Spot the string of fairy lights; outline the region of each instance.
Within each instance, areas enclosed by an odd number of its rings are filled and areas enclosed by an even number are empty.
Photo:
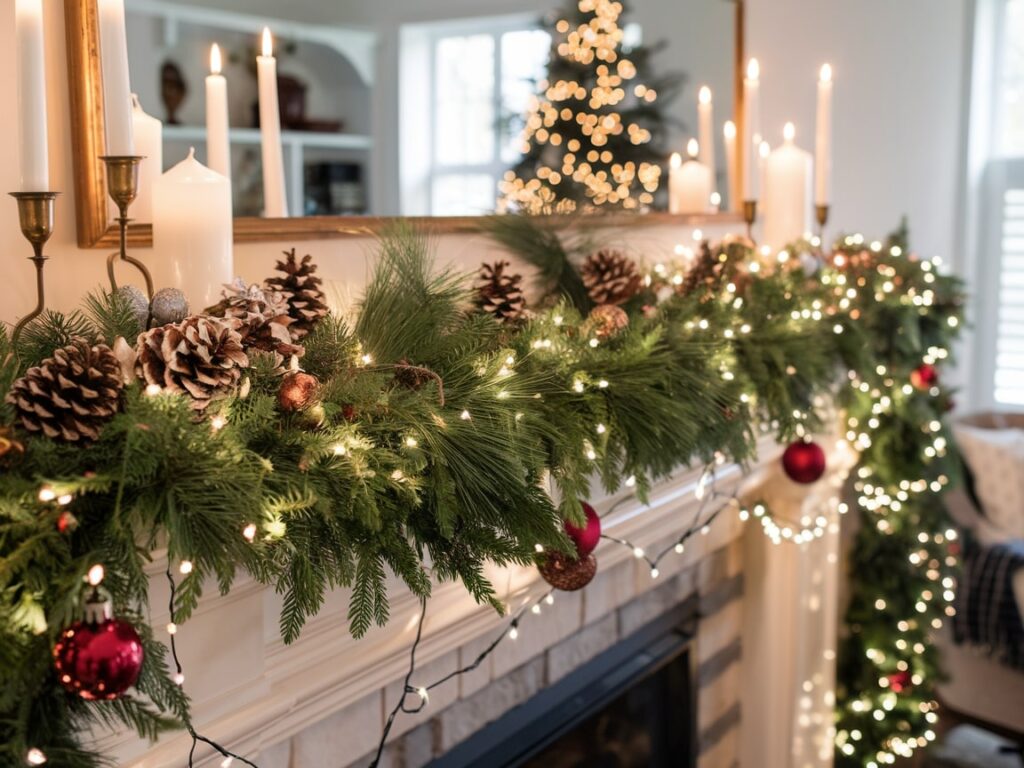
[[[694,518],[669,545],[653,553],[626,537],[603,533],[600,538],[627,549],[649,568],[651,579],[659,578],[664,558],[685,553],[687,542],[695,536],[708,534],[713,523],[729,509],[742,521],[756,520],[771,543],[809,544],[833,530],[827,507],[830,503],[840,516],[849,512],[850,504],[835,496],[816,513],[791,521],[774,514],[762,500],[744,503],[741,490],[747,477],[744,473],[727,493],[718,489],[718,473],[727,460],[719,453],[714,462],[705,467],[692,491],[699,504]],[[907,673],[908,685],[920,685],[924,680],[909,657],[926,651],[923,641],[909,642],[903,635],[918,628],[919,618],[938,602],[945,617],[954,616],[956,556],[937,554],[936,549],[957,541],[957,532],[951,529],[918,535],[919,548],[907,554],[910,565],[920,567],[934,587],[922,590],[915,601],[915,615],[896,619],[892,648],[868,648],[866,657],[878,667],[897,657],[895,670]],[[525,620],[555,603],[555,589],[549,589],[508,615],[506,626],[472,662],[422,686],[413,683],[426,614],[426,598],[422,599],[402,697],[389,713],[372,767],[378,764],[395,721],[400,714],[416,714],[429,705],[430,691],[477,668],[505,642],[517,640]],[[871,466],[858,466],[852,484],[858,509],[872,515],[878,532],[889,534],[893,525],[884,513],[900,511],[916,494],[939,493],[950,483],[949,477],[941,473],[932,478],[902,479],[893,488],[875,479]],[[874,431],[882,427],[884,417],[901,398],[913,395],[917,387],[894,379],[881,364],[873,371],[878,378],[874,385],[850,370],[847,385],[871,399],[871,415],[865,420],[846,414],[844,439],[858,453],[872,447]],[[872,290],[880,301],[896,288],[885,265],[878,265],[881,287],[869,287],[863,276],[852,281],[840,271],[821,273],[821,284],[833,287],[836,308],[847,311],[863,290]],[[879,673],[877,693],[866,692],[849,703],[852,712],[867,713],[881,723],[897,706],[900,685],[889,675]],[[893,735],[865,768],[879,768],[911,753],[936,738],[931,728],[918,737]],[[693,257],[693,250],[682,245],[675,250],[679,263],[656,263],[644,277],[646,285],[678,286]],[[170,587],[168,632],[175,683],[183,687],[185,680],[177,649],[178,624],[174,620],[177,583],[169,565],[166,574]],[[248,523],[240,533],[249,542],[283,538],[287,527],[282,515],[270,514],[258,523]],[[192,739],[187,765],[192,766],[198,743],[204,743],[223,757],[220,768],[228,768],[236,760],[251,767],[257,765],[197,732],[189,721],[184,723]],[[352,426],[333,448],[333,456],[358,461],[358,454],[374,447]],[[934,419],[923,425],[922,430],[934,436],[921,458],[925,465],[946,455],[949,450],[940,420]],[[515,373],[516,359],[511,354],[493,371],[484,365],[479,374],[493,378],[499,399],[509,395],[501,383]],[[833,322],[822,303],[816,299],[810,306],[791,312],[793,322]],[[863,735],[857,728],[835,732],[836,747],[844,754],[852,755]],[[38,492],[39,501],[67,507],[74,495],[46,484]],[[580,372],[573,378],[572,389],[579,394],[590,388],[607,389],[609,382]],[[920,308],[933,305],[936,296],[928,290],[918,293],[911,286],[900,299]],[[948,358],[948,349],[931,347],[921,361],[931,366]],[[558,351],[558,338],[537,338],[532,344],[534,352]],[[880,253],[882,243],[865,244],[861,235],[847,237],[846,244]],[[937,702],[926,701],[919,704],[928,724],[937,722]],[[96,587],[105,577],[102,563],[89,568],[87,582]],[[45,765],[48,757],[36,747],[25,756],[29,765]],[[227,417],[219,412],[210,416],[210,428],[215,432],[225,427]],[[727,340],[751,331],[748,324],[722,331]],[[358,348],[356,365],[371,368],[374,360]],[[934,282],[932,262],[922,262],[926,283]],[[590,460],[598,459],[593,444],[588,441],[581,448]],[[178,571],[185,577],[192,571],[191,561],[179,562]],[[636,497],[631,493],[612,506],[606,516]],[[556,330],[563,327],[563,318],[554,312],[549,323]],[[878,611],[887,609],[886,599],[879,595],[874,604]],[[150,386],[145,393],[154,397],[164,395],[159,387]],[[941,629],[943,621],[938,615],[929,622],[932,629]],[[693,320],[689,327],[708,328],[707,320]],[[775,256],[780,264],[793,257],[784,251]],[[844,254],[832,257],[837,267],[843,267]],[[730,282],[726,287],[726,301],[737,288]],[[469,409],[460,410],[460,419],[473,419]],[[747,267],[755,274],[762,267],[756,261]],[[595,428],[599,437],[608,428],[600,423]],[[898,246],[891,247],[890,256],[902,255]],[[415,436],[407,437],[408,447],[415,447]],[[637,484],[634,477],[624,483],[631,488]],[[954,328],[959,320],[951,316],[948,323]],[[834,324],[834,333],[842,333],[842,325]],[[594,337],[589,343],[594,347],[602,342]],[[793,413],[798,422],[808,414]],[[934,386],[927,391],[936,396],[939,390]]]

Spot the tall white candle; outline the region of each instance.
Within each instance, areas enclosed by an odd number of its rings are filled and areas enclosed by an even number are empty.
[[[265,28],[263,32],[262,53],[257,59],[260,122],[261,130],[264,194],[264,215],[268,217],[283,217],[288,216],[281,137],[277,82],[276,61],[272,53],[272,40],[269,29]]]
[[[49,191],[46,95],[42,6],[41,0],[15,0],[17,64],[19,145],[21,166],[19,190],[23,192],[36,192]]]
[[[744,118],[742,155],[744,167],[742,194],[744,201],[757,200],[759,195],[759,176],[757,158],[761,141],[759,85],[760,68],[757,59],[751,58],[748,64],[746,76],[744,80]]]
[[[230,184],[227,179],[202,165],[194,158],[194,147],[186,159],[174,166],[159,178],[154,189],[153,237],[155,256],[161,270],[168,269],[174,285],[184,292],[192,309],[197,311],[216,303],[224,284],[233,279],[232,248],[232,217]]]
[[[100,49],[102,76],[107,155],[135,155],[132,130],[132,107],[123,0],[98,0]]]
[[[206,77],[206,115],[207,137],[207,160],[210,168],[230,180],[231,172],[227,86],[226,79],[221,73],[222,64],[220,48],[216,43],[212,45],[210,57],[210,68],[211,74]]]
[[[712,192],[710,170],[696,159],[699,155],[699,143],[691,138],[688,144],[689,161],[683,163],[679,153],[672,154],[669,184],[669,205],[670,213],[683,214],[703,214],[708,212],[711,204],[710,200]]]
[[[711,174],[712,186],[712,193],[717,189],[717,178],[712,93],[708,86],[702,86],[699,92],[698,103],[698,139],[700,152],[698,160],[708,168]]]
[[[811,190],[813,161],[810,154],[794,145],[795,129],[791,122],[785,126],[783,145],[772,152],[765,163],[765,186],[763,198],[764,222],[764,243],[775,249],[780,249],[804,236],[810,230],[811,216]]]
[[[833,91],[832,68],[828,63],[821,67],[818,85],[815,160],[815,204],[822,206],[829,205],[831,196],[830,191],[832,164],[832,95]]]
[[[736,143],[737,139],[736,126],[732,121],[726,121],[723,130],[724,147],[727,177],[728,206],[730,210],[739,210],[741,201],[739,192],[740,187],[738,157]]]
[[[141,107],[137,95],[133,94],[132,130],[136,154],[143,156],[139,172],[138,194],[132,208],[132,217],[140,222],[152,223],[153,207],[153,186],[163,171],[162,148],[162,124],[160,120],[147,114]]]

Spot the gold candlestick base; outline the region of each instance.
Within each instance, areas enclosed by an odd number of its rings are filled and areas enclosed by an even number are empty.
[[[757,217],[757,200],[745,200],[743,203],[743,216],[747,229],[747,235],[748,239],[753,240],[752,233],[752,229]]]
[[[99,158],[105,163],[108,193],[119,209],[118,223],[119,227],[119,250],[109,255],[107,261],[107,269],[112,291],[118,290],[114,269],[115,261],[120,260],[137,268],[144,277],[148,299],[152,299],[154,290],[152,278],[144,263],[128,255],[127,248],[128,208],[138,194],[139,167],[144,157],[131,155],[121,156],[106,155]]]
[[[815,205],[816,219],[818,226],[818,234],[819,238],[823,239],[824,231],[826,225],[828,221],[830,209],[828,204],[824,205]]]
[[[31,258],[35,266],[37,282],[37,304],[34,310],[20,320],[16,325],[12,333],[12,347],[16,347],[18,339],[24,327],[43,312],[45,305],[45,289],[43,271],[47,258],[43,253],[43,248],[53,232],[55,200],[59,192],[16,192],[11,194],[17,201],[20,227],[23,234],[33,247],[33,254]]]

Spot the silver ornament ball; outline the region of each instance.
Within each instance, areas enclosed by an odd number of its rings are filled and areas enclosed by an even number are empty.
[[[151,312],[154,324],[160,326],[180,322],[189,315],[189,306],[186,298],[181,290],[174,288],[163,288],[156,292],[151,303]]]
[[[149,318],[150,306],[148,298],[143,291],[133,285],[123,285],[117,288],[115,294],[130,310],[133,316],[138,323],[140,330],[145,330]]]

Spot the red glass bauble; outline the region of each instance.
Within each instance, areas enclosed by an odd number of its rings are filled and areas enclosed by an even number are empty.
[[[798,441],[789,445],[782,456],[782,462],[785,473],[792,480],[798,483],[807,484],[813,483],[820,479],[825,472],[826,460],[824,451],[818,444],[811,441]]]
[[[594,578],[597,568],[596,558],[592,555],[585,556],[577,560],[558,552],[549,552],[544,554],[538,567],[543,578],[553,587],[562,591],[575,591],[583,588]]]
[[[58,679],[68,691],[88,700],[115,700],[136,682],[140,673],[144,656],[143,644],[135,628],[128,622],[113,618],[105,618],[99,621],[82,621],[74,623],[63,631],[53,650]]]
[[[907,671],[900,671],[887,675],[890,690],[898,694],[910,688],[912,683],[911,674]]]
[[[586,502],[581,502],[586,518],[586,522],[582,527],[578,527],[567,521],[564,526],[566,533],[576,546],[577,552],[580,558],[585,558],[595,550],[600,540],[601,532],[601,523],[600,518],[594,508]]]
[[[924,363],[912,371],[910,375],[910,381],[913,387],[922,391],[926,391],[937,385],[938,381],[938,372],[935,366],[930,364]]]

